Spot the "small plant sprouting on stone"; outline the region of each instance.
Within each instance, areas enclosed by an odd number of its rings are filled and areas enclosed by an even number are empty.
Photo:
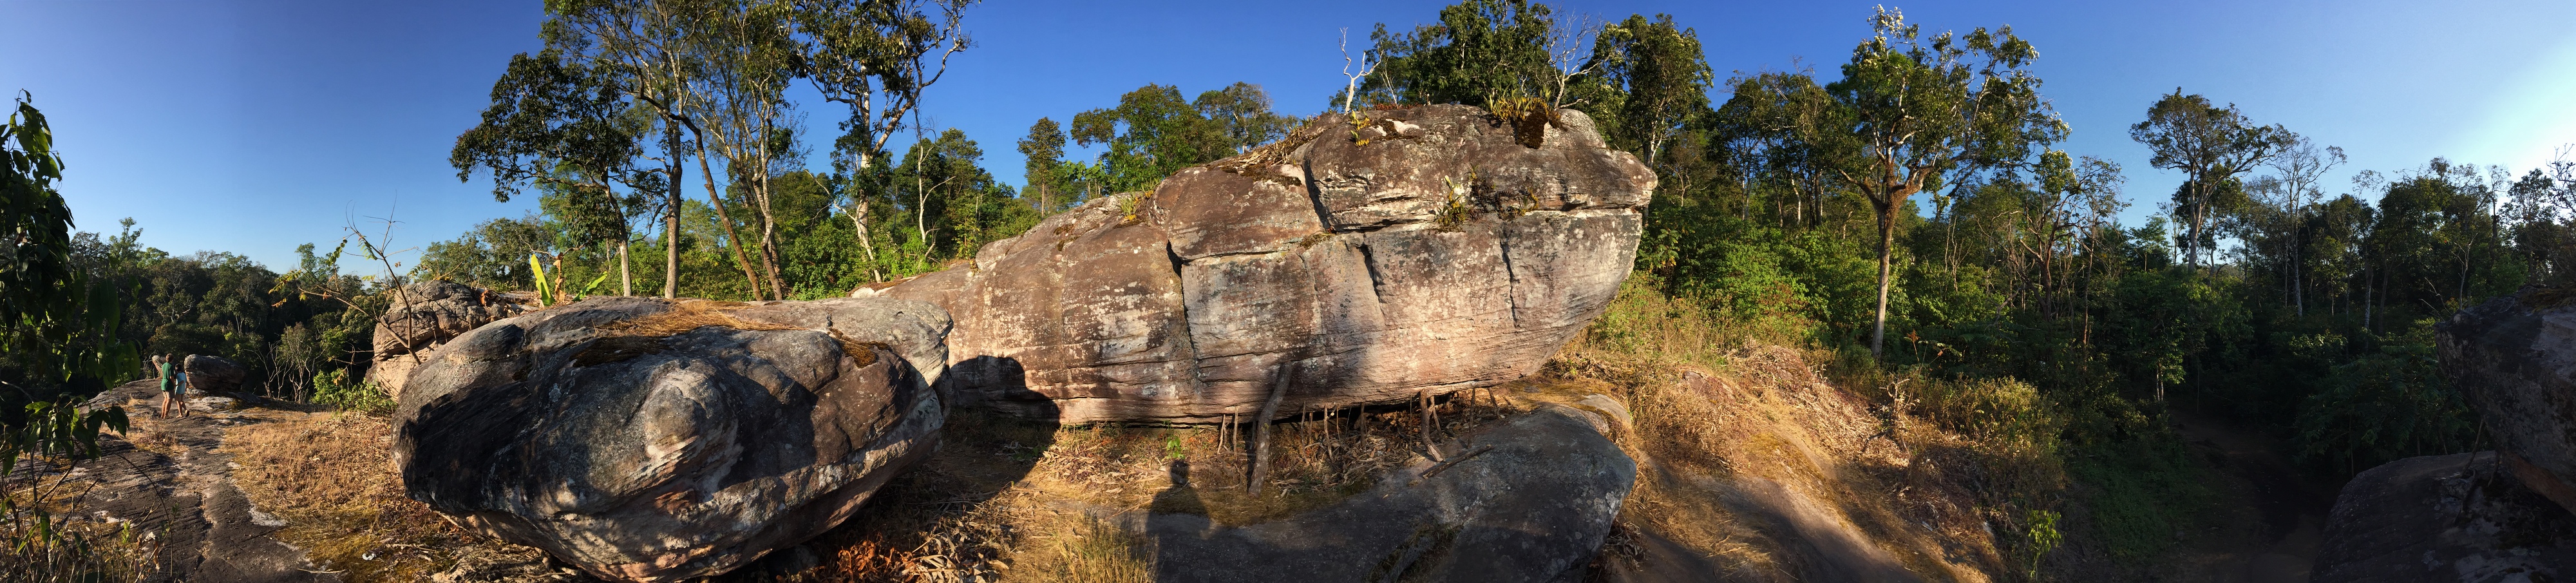
[[[1120,226],[1133,225],[1142,222],[1142,213],[1145,201],[1151,196],[1151,192],[1138,192],[1121,195],[1117,202],[1118,211],[1121,217]]]
[[[1464,180],[1455,180],[1443,177],[1443,181],[1448,188],[1448,193],[1439,212],[1435,215],[1434,222],[1435,229],[1442,232],[1456,232],[1473,216],[1473,210],[1469,203],[1476,174],[1471,170]]]
[[[1539,98],[1519,95],[1502,95],[1488,98],[1488,111],[1512,128],[1516,142],[1530,148],[1537,148],[1543,146],[1546,127],[1560,124],[1554,106]]]

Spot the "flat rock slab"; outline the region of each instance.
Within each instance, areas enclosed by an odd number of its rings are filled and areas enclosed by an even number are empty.
[[[2406,582],[2462,582],[2466,583],[2563,581],[2576,574],[2576,517],[2512,477],[2494,452],[2404,458],[2360,473],[2345,486],[2328,519],[2322,551],[2314,565],[2312,581],[2319,583]]]
[[[1498,423],[1440,448],[1451,457],[1477,452],[1427,478],[1421,474],[1437,466],[1426,461],[1391,473],[1372,489],[1330,506],[1277,521],[1245,526],[1223,526],[1199,515],[1140,512],[1118,516],[1125,527],[1147,533],[1156,544],[1156,581],[1168,583],[1231,583],[1327,581],[1436,581],[1535,582],[1580,580],[1634,483],[1637,465],[1602,433],[1608,421],[1570,407],[1548,405],[1532,413]],[[1176,487],[1157,498],[1196,496],[1187,487]]]
[[[135,431],[123,437],[101,437],[103,457],[80,464],[75,478],[95,485],[82,504],[96,518],[130,523],[158,543],[157,569],[143,574],[142,581],[217,583],[338,581],[336,577],[310,564],[302,552],[269,537],[284,524],[259,512],[231,482],[230,455],[214,451],[223,444],[223,426],[257,419],[222,413],[199,412],[190,416],[158,421],[151,432]],[[128,405],[129,415],[148,417],[160,394],[157,379],[145,379],[110,389],[88,402],[90,408]],[[138,448],[130,439],[147,440],[155,449]],[[30,468],[41,473],[49,468]]]

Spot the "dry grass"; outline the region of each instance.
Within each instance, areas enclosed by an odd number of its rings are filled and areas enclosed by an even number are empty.
[[[752,306],[742,302],[685,299],[672,303],[672,309],[647,316],[611,323],[597,328],[608,336],[575,358],[583,366],[620,361],[665,350],[658,340],[707,327],[721,327],[742,330],[803,330],[808,328],[791,325],[736,317],[728,313]],[[836,331],[826,330],[831,337],[840,343],[844,353],[852,358],[862,367],[874,364],[877,350],[889,348],[883,343],[854,340]]]
[[[621,321],[599,327],[600,331],[614,335],[656,338],[673,336],[707,326],[718,326],[746,330],[794,330],[800,327],[739,319],[725,313],[749,307],[746,303],[735,302],[687,299],[673,303],[673,309],[644,317]]]
[[[303,549],[316,564],[350,582],[429,580],[435,574],[497,562],[534,562],[533,550],[480,539],[454,527],[440,515],[403,494],[400,477],[390,464],[391,426],[385,419],[362,415],[265,411],[269,421],[230,428],[221,451],[233,455],[235,483],[255,506],[288,523],[275,537]]]
[[[1151,539],[1075,512],[1053,517],[1042,545],[1033,545],[1020,567],[1001,581],[1010,582],[1114,583],[1148,583],[1154,580],[1154,548]]]
[[[1796,578],[1786,567],[1804,560],[1722,502],[1733,479],[1762,477],[1813,500],[1916,573],[1940,581],[2018,580],[2010,528],[2018,526],[2023,509],[2046,506],[2045,494],[2062,489],[2064,477],[2047,445],[2053,422],[2028,415],[2039,403],[2027,386],[2008,382],[1943,382],[1856,366],[1827,351],[1802,349],[1765,327],[1710,320],[1702,307],[1632,284],[1591,332],[1561,353],[1546,378],[1528,380],[1539,400],[1569,400],[1583,393],[1602,392],[1622,398],[1636,418],[1636,428],[1621,443],[1647,467],[1621,515],[1626,527],[1641,528],[1711,558],[1744,579],[1782,581]]]

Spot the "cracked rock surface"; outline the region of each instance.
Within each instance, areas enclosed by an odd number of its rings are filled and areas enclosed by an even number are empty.
[[[826,531],[851,516],[894,475],[936,449],[946,409],[928,383],[939,376],[947,317],[928,303],[883,299],[748,303],[601,297],[490,323],[455,337],[422,363],[406,387],[396,417],[394,456],[409,495],[482,535],[537,548],[596,577],[619,581],[673,581],[718,574]]]
[[[986,244],[971,263],[898,283],[861,288],[852,295],[928,300],[956,318],[950,340],[951,392],[961,402],[1060,422],[1214,422],[1256,413],[1268,396],[1270,372],[1293,363],[1297,372],[1277,414],[1411,399],[1516,379],[1530,374],[1603,311],[1629,273],[1656,175],[1630,154],[1608,149],[1584,114],[1565,109],[1555,124],[1539,124],[1539,147],[1524,146],[1513,125],[1472,106],[1439,105],[1368,112],[1360,128],[1336,119],[1309,124],[1278,144],[1172,175],[1152,192],[1103,197],[1045,220],[1021,236]]]

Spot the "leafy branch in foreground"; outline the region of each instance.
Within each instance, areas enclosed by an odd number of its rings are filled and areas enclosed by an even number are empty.
[[[62,178],[63,162],[52,149],[52,135],[44,117],[23,92],[6,124],[0,124],[0,348],[9,360],[31,372],[27,381],[42,384],[31,388],[5,383],[0,403],[17,405],[0,411],[0,544],[0,581],[98,581],[134,579],[132,565],[112,555],[89,533],[71,526],[75,512],[54,512],[52,508],[65,482],[46,478],[70,472],[79,461],[98,456],[101,432],[127,430],[125,411],[113,406],[85,412],[77,403],[104,388],[108,380],[132,373],[141,367],[134,347],[113,341],[121,310],[115,288],[93,282],[73,265],[70,255],[71,211],[51,183]]]

